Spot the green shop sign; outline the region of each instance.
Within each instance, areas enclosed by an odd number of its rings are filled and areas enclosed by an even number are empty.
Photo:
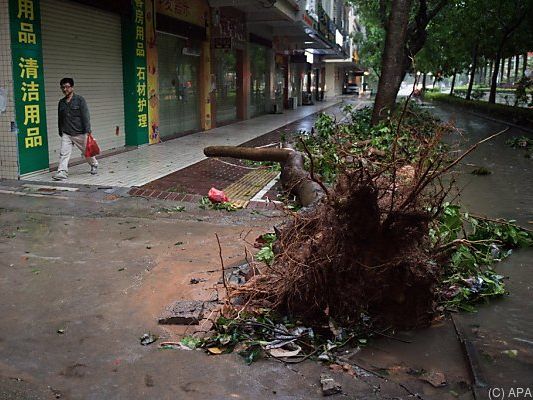
[[[41,41],[40,6],[38,0],[9,0],[10,23],[13,73],[15,110],[18,135],[19,174],[23,174],[48,168],[49,164],[46,121],[44,87],[44,77]]]
[[[145,0],[133,0],[131,4],[132,6],[132,11],[131,15],[123,17],[122,24],[123,33],[122,34],[123,42],[124,84],[126,139],[126,144],[135,146],[148,143],[149,139],[148,120],[147,79],[146,45],[145,6]]]

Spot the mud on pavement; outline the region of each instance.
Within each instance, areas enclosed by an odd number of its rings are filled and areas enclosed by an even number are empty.
[[[4,193],[0,193],[0,315],[0,399],[228,399],[310,399],[323,397],[320,381],[321,374],[328,373],[342,387],[341,398],[422,398],[453,398],[448,389],[440,390],[419,382],[412,389],[407,385],[394,383],[388,376],[357,370],[354,375],[332,369],[312,361],[290,366],[266,359],[247,367],[238,355],[209,356],[200,351],[160,350],[157,343],[143,347],[138,339],[145,333],[156,335],[159,341],[174,341],[199,328],[159,325],[157,321],[166,306],[176,300],[211,300],[216,293],[214,289],[221,276],[219,250],[215,234],[219,236],[226,265],[235,265],[243,261],[246,246],[250,248],[258,235],[270,230],[281,218],[281,212],[242,210],[234,212],[202,210],[195,204],[183,202],[184,212],[175,203],[121,195],[111,198],[94,188],[82,188],[77,192],[40,197],[20,194],[18,184],[2,182]],[[462,398],[469,398],[470,393],[456,382],[468,381],[467,370],[460,365],[450,377]],[[384,370],[394,363],[386,357],[377,358],[371,349],[359,362],[367,361],[368,369],[381,365]]]

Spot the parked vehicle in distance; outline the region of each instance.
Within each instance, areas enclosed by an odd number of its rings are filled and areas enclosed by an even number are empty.
[[[345,83],[343,86],[343,94],[355,94],[359,93],[359,88],[357,84],[353,83]]]

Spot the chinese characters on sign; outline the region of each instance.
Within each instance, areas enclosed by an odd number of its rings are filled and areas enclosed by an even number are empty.
[[[135,38],[136,76],[137,117],[137,125],[141,128],[146,128],[148,124],[147,93],[147,78],[145,62],[146,51],[145,38],[144,0],[135,0],[134,4],[135,10]]]
[[[25,133],[24,148],[38,147],[43,145],[42,137],[39,130],[40,121],[39,84],[34,80],[38,79],[39,67],[36,59],[20,57],[20,62],[18,65],[20,69],[20,78],[22,78],[22,84],[20,88],[22,95],[22,99],[24,110],[22,133]]]
[[[40,15],[39,0],[9,0],[14,91],[14,96],[16,116],[16,122],[18,127],[19,161],[21,174],[47,168],[48,164],[47,134],[46,125],[44,90],[44,74],[42,61]]]
[[[40,66],[38,60],[30,57],[26,58],[20,56],[18,66],[20,71],[19,76],[23,82],[19,88],[22,93],[22,99],[24,110],[24,121],[22,127],[22,132],[24,136],[24,148],[38,147],[43,145],[43,142],[39,127],[40,123],[40,109],[39,98],[40,84],[35,81],[39,78]],[[18,0],[17,8],[18,30],[18,44],[37,44],[34,29],[35,14],[33,0]]]
[[[209,13],[209,7],[206,0],[154,0],[157,13],[158,13],[190,23],[205,28]]]
[[[160,6],[162,9],[172,13],[178,16],[185,16],[185,17],[190,15],[190,7],[187,0],[160,0]]]

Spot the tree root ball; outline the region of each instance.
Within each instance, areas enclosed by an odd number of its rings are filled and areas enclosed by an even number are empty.
[[[429,251],[429,226],[432,216],[427,210],[432,201],[443,201],[433,194],[411,196],[419,182],[415,177],[403,185],[393,182],[387,173],[372,174],[364,168],[342,174],[333,192],[312,209],[298,214],[280,229],[277,246],[279,253],[269,269],[237,290],[235,294],[248,296],[248,305],[269,306],[309,320],[318,321],[330,318],[346,326],[370,319],[375,326],[409,329],[428,325],[432,319],[436,286],[441,271]]]

